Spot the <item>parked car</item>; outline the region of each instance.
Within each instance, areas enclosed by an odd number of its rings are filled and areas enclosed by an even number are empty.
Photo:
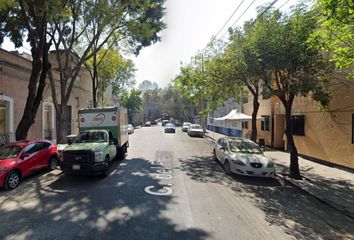
[[[182,126],[182,122],[179,120],[175,120],[175,126]]]
[[[150,127],[151,126],[151,122],[150,121],[146,121],[144,125],[146,127]]]
[[[250,140],[245,138],[223,137],[218,140],[215,144],[213,154],[214,160],[219,161],[223,164],[226,173],[229,174],[234,173],[242,175],[250,176],[265,177],[275,177],[275,169],[273,161],[268,157],[262,151],[257,144]]]
[[[192,124],[189,122],[183,122],[182,127],[182,131],[184,132],[188,132],[189,126]]]
[[[4,187],[5,189],[10,190],[15,189],[19,184],[22,178],[30,174],[43,168],[48,168],[53,171],[57,166],[59,156],[58,152],[57,147],[48,140],[33,140],[31,141],[21,141],[10,143],[6,145],[0,147],[0,187]]]
[[[132,124],[128,124],[127,126],[128,134],[130,134],[134,133],[134,128]]]
[[[165,126],[168,122],[169,124],[169,120],[162,120],[162,126]]]
[[[175,133],[175,125],[172,123],[167,123],[164,127],[164,132],[167,133]]]
[[[190,124],[189,128],[188,129],[188,135],[192,137],[196,136],[197,137],[203,137],[204,135],[204,131],[202,127],[198,124]]]

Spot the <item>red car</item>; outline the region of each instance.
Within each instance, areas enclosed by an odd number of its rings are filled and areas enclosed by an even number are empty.
[[[15,189],[19,185],[21,178],[30,174],[43,168],[49,168],[50,170],[54,170],[58,163],[58,156],[59,156],[57,148],[54,144],[47,140],[33,140],[29,141],[20,141],[11,143],[0,147],[0,188],[5,186],[5,189],[10,190]]]

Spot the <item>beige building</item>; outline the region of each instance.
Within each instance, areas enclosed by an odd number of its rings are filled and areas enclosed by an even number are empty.
[[[0,144],[15,140],[15,134],[16,128],[22,116],[28,93],[28,82],[31,72],[31,61],[30,56],[13,52],[9,52],[0,48]],[[50,139],[56,142],[56,118],[55,109],[52,100],[52,94],[49,81],[48,80],[44,91],[43,100],[38,110],[34,124],[32,125],[28,134],[28,139],[39,138],[45,138]],[[70,122],[66,127],[69,133],[78,133],[78,109],[85,107],[90,106],[92,98],[92,90],[90,77],[87,71],[83,69],[80,73],[77,79],[69,100],[67,109]],[[57,96],[60,98],[59,77],[58,73],[54,71],[54,77],[56,81]],[[55,70],[55,64],[53,66]]]
[[[337,75],[337,77],[333,78],[328,88],[332,95],[331,102],[327,110],[322,110],[318,103],[308,98],[300,97],[295,99],[292,110],[292,117],[294,138],[299,154],[319,160],[351,168],[354,168],[354,81],[349,81]],[[285,123],[285,110],[280,100],[273,96],[272,98],[264,100],[260,100],[260,108],[258,114],[263,120],[257,121],[258,139],[263,138],[268,146],[276,148],[284,149],[286,140],[284,136]],[[244,113],[251,115],[252,111],[252,95],[250,95],[247,103],[244,103]],[[249,120],[247,129],[242,129],[245,133],[251,129],[251,123]]]

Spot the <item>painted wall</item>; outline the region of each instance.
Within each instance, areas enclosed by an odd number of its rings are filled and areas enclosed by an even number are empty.
[[[12,53],[2,49],[0,49],[0,91],[3,95],[11,97],[14,101],[14,117],[13,121],[14,127],[14,133],[22,116],[28,94],[28,81],[31,71],[31,61],[26,58],[15,53]],[[78,109],[81,108],[87,107],[92,99],[92,88],[89,73],[83,69],[80,73],[80,80],[76,82],[72,92],[68,103],[72,108],[72,118],[71,122],[72,133],[78,133]],[[38,138],[42,138],[43,134],[42,127],[43,129],[43,106],[41,105],[38,110],[34,124],[32,125],[28,134],[28,139]],[[49,81],[48,80],[44,92],[43,101],[50,101],[52,95]],[[54,77],[56,80],[56,87],[57,93],[59,93],[59,77],[58,73],[54,73]],[[60,94],[56,94],[59,100],[60,98]]]
[[[317,103],[314,102],[307,98],[299,98],[294,102],[293,111],[294,114],[305,115],[305,136],[295,136],[295,140],[299,153],[333,163],[349,167],[354,169],[354,145],[352,142],[352,127],[353,129],[352,116],[354,113],[354,82],[345,80],[342,76],[338,76],[332,80],[330,90],[332,94],[331,103],[327,111],[321,111]]]
[[[295,98],[292,110],[293,115],[305,115],[305,123],[304,128],[305,132],[305,136],[294,136],[295,142],[299,153],[304,155],[328,162],[352,168],[354,168],[354,158],[353,129],[352,117],[354,113],[354,81],[345,80],[344,76],[337,73],[331,80],[328,86],[332,96],[331,102],[328,109],[323,109],[315,102],[309,98],[301,97]],[[284,143],[282,134],[285,126],[283,121],[285,110],[278,98],[274,97],[266,100],[260,100],[260,108],[257,116],[266,115],[271,115],[271,119],[274,119],[274,129],[271,127],[270,131],[261,131],[261,122],[257,121],[258,138],[265,138],[266,144],[275,147],[280,147]],[[252,95],[250,95],[247,103],[244,103],[244,113],[251,116],[253,110],[252,101]],[[251,121],[249,121],[248,128],[251,129]],[[244,134],[249,129],[242,129]],[[272,143],[272,136],[274,132],[273,141]]]

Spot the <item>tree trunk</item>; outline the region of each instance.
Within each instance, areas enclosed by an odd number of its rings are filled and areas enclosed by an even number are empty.
[[[292,132],[292,125],[290,115],[291,117],[291,110],[292,104],[288,102],[287,104],[283,104],[285,105],[286,113],[285,118],[286,124],[286,128],[285,133],[287,138],[288,146],[290,154],[290,170],[289,177],[299,180],[301,180],[301,176],[298,161],[298,155],[297,148],[296,148]]]
[[[258,99],[258,95],[254,95],[253,98],[253,103],[252,120],[252,125],[251,140],[255,142],[257,142],[257,116],[260,104],[259,105]]]
[[[93,69],[92,83],[93,97],[93,107],[96,108],[97,106],[97,97],[98,79],[97,62],[97,54],[94,54],[93,57],[93,65],[92,63]]]
[[[33,60],[32,63],[32,70],[28,86],[28,94],[24,111],[23,115],[17,127],[16,132],[16,140],[23,140],[27,138],[28,132],[30,128],[35,122],[36,115],[39,107],[43,98],[43,94],[46,83],[47,72],[50,70],[51,66],[48,59],[48,53],[51,43],[46,43],[44,39],[44,44],[43,49],[33,48],[32,51]]]
[[[35,113],[32,111],[35,99],[36,89],[36,85],[38,81],[39,76],[41,72],[42,67],[42,63],[40,59],[39,58],[37,59],[33,59],[32,66],[32,70],[28,86],[28,94],[24,111],[23,115],[17,127],[16,132],[16,140],[25,140],[27,137],[28,132],[30,128],[35,121]]]
[[[66,116],[67,116],[66,109],[67,103],[62,101],[60,106],[59,107],[59,113],[58,111],[56,115],[57,125],[57,142],[60,143],[65,143],[66,141],[65,137],[68,135],[66,125],[67,127]]]

